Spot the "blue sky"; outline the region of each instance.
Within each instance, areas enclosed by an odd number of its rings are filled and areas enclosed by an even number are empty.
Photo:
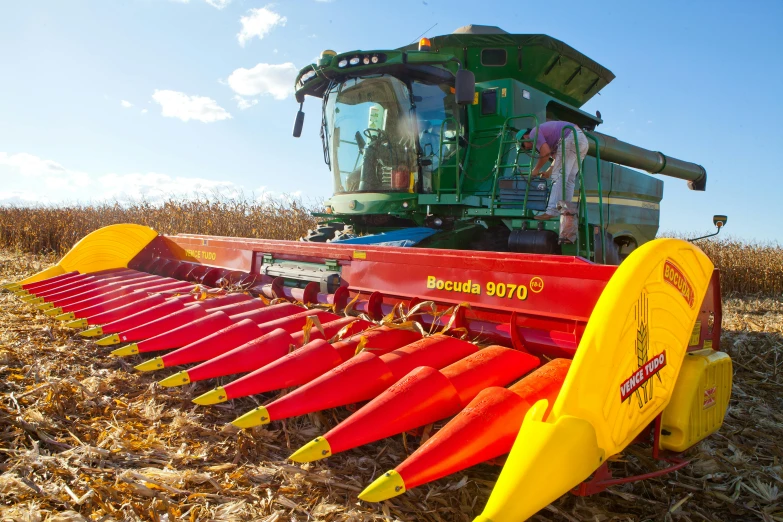
[[[708,231],[713,213],[729,214],[728,234],[748,239],[779,241],[778,225],[783,217],[779,197],[783,168],[776,152],[783,150],[781,84],[783,1],[728,2],[567,2],[404,0],[385,2],[373,0],[288,0],[275,3],[253,0],[29,0],[0,3],[0,203],[70,202],[143,195],[154,198],[165,194],[217,189],[268,198],[293,193],[311,202],[329,196],[331,185],[318,137],[319,105],[312,98],[304,105],[307,116],[302,139],[290,137],[297,106],[291,94],[293,75],[325,49],[338,50],[394,48],[411,42],[435,23],[430,36],[447,33],[467,23],[497,25],[512,33],[543,33],[561,39],[615,72],[617,78],[583,108],[590,112],[601,110],[605,123],[599,130],[643,147],[704,165],[710,176],[706,193],[689,192],[682,181],[665,178],[661,230]]]

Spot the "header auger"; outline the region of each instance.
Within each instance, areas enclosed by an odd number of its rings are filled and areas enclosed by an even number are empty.
[[[648,445],[659,465],[645,476],[664,474],[689,464],[679,455],[721,427],[731,392],[731,359],[720,350],[721,307],[718,271],[694,244],[674,239],[655,239],[634,250],[618,268],[568,256],[260,240],[192,235],[164,236],[139,225],[111,225],[84,237],[56,266],[5,288],[118,356],[145,355],[137,370],[162,372],[164,388],[235,374],[235,380],[192,399],[203,407],[238,398],[298,386],[296,390],[239,417],[233,424],[246,428],[341,405],[368,401],[346,420],[292,454],[292,461],[308,462],[452,417],[448,423],[395,469],[381,474],[358,497],[368,502],[379,502],[464,468],[509,454],[493,492],[478,521],[515,522],[529,517],[565,493],[594,494],[613,484],[641,477],[612,477],[607,461],[632,444]]]

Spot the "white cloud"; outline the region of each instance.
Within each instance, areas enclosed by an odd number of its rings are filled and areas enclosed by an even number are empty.
[[[147,114],[148,112],[148,110],[146,109],[142,109],[141,112],[141,114]]]
[[[152,172],[138,173],[121,174],[111,173],[98,178],[98,182],[103,191],[101,197],[121,200],[136,199],[145,199],[152,202],[164,200],[172,197],[176,198],[191,197],[201,194],[210,194],[216,191],[229,197],[239,194],[241,188],[229,181],[221,181],[192,177],[174,177],[164,174]]]
[[[5,167],[24,178],[36,178],[36,184],[41,184],[44,189],[63,188],[74,190],[89,185],[89,176],[81,172],[67,169],[58,163],[50,160],[45,160],[33,155],[25,153],[9,154],[0,151],[0,167]]]
[[[143,199],[152,203],[160,203],[170,198],[181,199],[218,195],[228,198],[241,197],[247,193],[243,186],[230,181],[209,179],[198,177],[174,176],[156,172],[111,173],[100,175],[86,173],[69,169],[56,162],[25,153],[10,154],[0,151],[0,177],[4,182],[0,188],[0,205],[12,205],[27,206],[41,204],[114,200],[125,202]],[[272,192],[261,185],[253,195],[260,202],[294,201],[301,198],[301,191],[288,193]]]
[[[11,190],[9,191],[0,191],[0,205],[7,206],[34,206],[40,204],[46,204],[52,202],[49,198],[42,194],[23,190]]]
[[[254,99],[247,99],[242,97],[236,94],[233,98],[237,103],[238,108],[241,110],[245,110],[254,106],[258,104],[258,100]]]
[[[232,0],[206,0],[207,3],[212,6],[218,9],[222,9],[224,8],[231,3]]]
[[[130,102],[126,100],[121,100],[120,105],[125,108],[129,108],[133,107],[133,104]]]
[[[230,113],[218,105],[216,101],[210,98],[202,96],[190,96],[181,92],[169,90],[155,90],[152,97],[162,108],[162,115],[166,117],[171,117],[178,118],[185,122],[192,119],[207,123],[228,119],[232,117]]]
[[[270,9],[271,5],[260,8],[250,9],[247,16],[242,16],[240,20],[242,27],[237,36],[240,45],[244,47],[247,41],[255,37],[262,39],[276,26],[280,25],[284,26],[287,22],[287,18],[275,12]]]
[[[239,68],[233,71],[229,77],[228,82],[233,91],[242,96],[270,95],[279,101],[287,98],[293,91],[293,84],[298,70],[292,62],[280,64],[272,64],[260,63],[251,69]]]
[[[261,203],[280,201],[287,202],[301,201],[302,197],[302,191],[300,190],[288,193],[269,191],[265,186],[261,186],[254,192],[255,200]]]

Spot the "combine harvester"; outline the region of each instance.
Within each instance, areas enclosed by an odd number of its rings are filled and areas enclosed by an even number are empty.
[[[718,273],[703,252],[688,241],[655,238],[662,181],[607,160],[689,180],[693,189],[705,189],[705,169],[590,132],[595,145],[579,174],[577,241],[562,240],[561,223],[533,219],[549,198],[549,182],[530,177],[530,161],[520,163],[514,120],[568,119],[586,128],[601,121],[577,108],[614,77],[609,71],[562,43],[544,36],[517,35],[475,26],[421,43],[420,48],[338,54],[327,52],[297,77],[297,97],[323,97],[325,146],[338,190],[327,206],[330,223],[299,242],[189,235],[166,236],[139,225],[111,225],[85,236],[57,265],[5,289],[121,356],[150,354],[136,369],[147,372],[178,367],[159,383],[170,387],[232,375],[236,379],[193,399],[203,406],[292,387],[299,388],[238,417],[233,424],[244,429],[334,407],[365,402],[352,416],[292,454],[292,461],[310,462],[394,435],[451,419],[401,464],[380,476],[358,496],[369,502],[384,500],[472,465],[508,455],[497,484],[479,521],[512,522],[527,518],[567,492],[589,496],[612,485],[662,475],[689,465],[680,454],[720,428],[731,396],[732,364],[720,347],[721,301]],[[647,444],[661,465],[642,476],[613,478],[607,462],[631,444]],[[417,119],[440,129],[436,150],[427,157]],[[355,232],[380,234],[349,239],[348,223]],[[301,132],[301,109],[294,130]],[[726,217],[715,217],[719,231]]]

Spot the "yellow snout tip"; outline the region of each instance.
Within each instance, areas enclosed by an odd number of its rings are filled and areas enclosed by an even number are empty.
[[[403,494],[406,490],[404,480],[398,472],[392,470],[385,473],[379,477],[358,495],[359,499],[368,502],[380,502],[397,496]]]
[[[300,463],[305,463],[320,460],[329,456],[332,454],[330,446],[327,440],[323,437],[317,437],[299,449],[289,457],[289,460]]]
[[[259,406],[259,407],[245,414],[230,423],[239,428],[246,429],[261,425],[269,424],[271,421],[268,411],[264,406]]]
[[[44,314],[47,316],[54,317],[62,313],[62,308],[60,307],[55,307],[57,308],[52,308],[45,311]]]
[[[109,346],[121,343],[121,340],[117,334],[113,334],[96,341],[96,344],[103,346]]]
[[[111,352],[112,355],[117,356],[126,356],[135,355],[139,353],[138,347],[136,343],[133,343],[128,345],[121,348],[116,349]]]
[[[67,328],[73,329],[77,329],[85,327],[89,324],[88,323],[87,319],[76,319],[65,324],[64,326]]]
[[[164,368],[165,364],[161,357],[155,357],[136,366],[135,365],[135,369],[142,372],[148,372],[153,371]]]
[[[163,387],[175,387],[182,386],[191,382],[187,371],[181,371],[166,378],[158,382],[158,384]]]
[[[43,302],[43,303],[36,305],[36,308],[41,311],[45,311],[53,308],[55,304],[48,302]]]
[[[75,317],[74,313],[70,312],[66,312],[55,316],[55,319],[59,321],[65,322],[66,321],[71,321],[75,319]]]
[[[228,399],[227,395],[223,387],[221,386],[203,394],[200,396],[192,400],[192,402],[198,405],[212,405],[224,402],[226,402]]]
[[[103,331],[101,326],[96,326],[89,329],[79,333],[79,335],[83,336],[84,337],[92,337],[99,336],[103,334]]]

